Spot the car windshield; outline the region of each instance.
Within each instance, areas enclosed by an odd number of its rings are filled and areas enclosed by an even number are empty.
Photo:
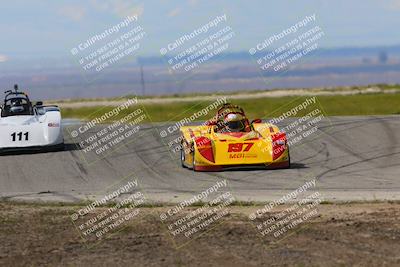
[[[6,100],[3,107],[1,116],[4,117],[8,116],[25,115],[33,115],[33,110],[31,105],[29,101],[25,98],[19,97],[15,97],[17,98],[12,98],[6,99]]]

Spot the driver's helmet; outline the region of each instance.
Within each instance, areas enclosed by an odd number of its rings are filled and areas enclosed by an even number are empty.
[[[226,115],[223,122],[225,131],[236,132],[245,132],[246,128],[246,118],[242,115],[238,113],[230,113]]]
[[[11,102],[11,106],[21,106],[22,104],[21,100],[17,98],[18,99],[12,99]]]
[[[21,99],[17,99],[19,98],[15,99],[12,99],[10,105],[10,111],[13,112],[22,112],[24,110]]]

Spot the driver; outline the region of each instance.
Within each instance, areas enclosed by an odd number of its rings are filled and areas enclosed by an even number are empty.
[[[23,107],[21,99],[13,99],[11,102],[10,107],[10,111],[13,113],[17,113],[22,112],[24,111],[24,107]]]
[[[243,115],[236,113],[230,113],[225,116],[225,118],[220,123],[220,132],[248,132],[249,128],[247,120]]]

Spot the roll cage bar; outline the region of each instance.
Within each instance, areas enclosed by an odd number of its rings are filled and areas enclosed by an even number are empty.
[[[4,101],[2,105],[1,106],[1,116],[3,117],[17,115],[33,115],[34,113],[33,105],[28,96],[25,92],[19,91],[18,90],[18,86],[16,83],[14,86],[14,90],[8,90],[4,92],[5,94]],[[21,113],[12,114],[9,109],[12,107],[7,104],[7,101],[13,100],[14,99],[18,99],[26,101],[26,104],[22,105],[25,110]]]
[[[217,111],[217,117],[225,113],[237,113],[245,117],[246,117],[244,110],[240,107],[240,106],[229,103],[224,103]],[[227,110],[229,111],[226,111]]]
[[[214,125],[217,127],[213,130],[218,131],[225,127],[223,123],[225,117],[229,114],[239,114],[244,117],[245,123],[244,127],[247,129],[247,127],[251,127],[248,129],[252,129],[252,127],[244,111],[240,106],[229,103],[224,103],[217,111],[217,113],[214,119]]]
[[[16,83],[14,86],[14,91],[10,90],[5,91],[4,93],[6,94],[4,99],[4,103],[8,100],[15,98],[22,98],[26,99],[30,106],[32,106],[32,104],[28,96],[25,92],[18,91],[18,86]],[[22,97],[17,97],[20,96]]]

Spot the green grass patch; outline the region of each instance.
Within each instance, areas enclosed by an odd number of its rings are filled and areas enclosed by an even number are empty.
[[[345,96],[341,95],[323,96],[316,96],[318,102],[324,111],[328,116],[357,115],[385,115],[400,114],[400,94],[364,94]],[[231,102],[244,108],[249,118],[267,118],[276,116],[305,101],[309,97],[285,96],[287,97],[274,98],[236,99]],[[177,121],[190,116],[211,104],[214,101],[203,101],[201,102],[179,102],[164,104],[146,104],[142,106],[145,111],[148,115],[145,122],[154,121],[152,122],[173,121]],[[107,112],[111,111],[114,107],[102,107],[65,108],[62,109],[62,114],[64,118],[78,118],[88,120],[98,117]],[[139,107],[135,106],[134,107],[124,110],[117,116],[113,117],[113,121],[119,119],[129,114]],[[198,120],[205,120],[214,115],[215,110],[206,115],[198,117]],[[301,111],[296,115],[301,116],[310,111],[308,109],[305,112]]]
[[[84,102],[107,101],[118,101],[135,97],[139,99],[152,99],[175,98],[187,98],[194,97],[227,95],[252,94],[256,94],[260,93],[269,92],[291,90],[306,90],[310,92],[332,92],[355,91],[365,91],[371,88],[377,88],[383,90],[400,90],[400,84],[369,84],[371,85],[355,86],[343,86],[339,87],[319,88],[284,88],[286,89],[278,88],[268,89],[246,90],[239,90],[226,92],[222,91],[218,92],[214,92],[211,94],[208,92],[174,93],[176,94],[149,95],[144,96],[136,95],[126,95],[122,97],[102,98],[82,98],[66,99],[54,101],[49,101],[49,103],[75,103]]]

